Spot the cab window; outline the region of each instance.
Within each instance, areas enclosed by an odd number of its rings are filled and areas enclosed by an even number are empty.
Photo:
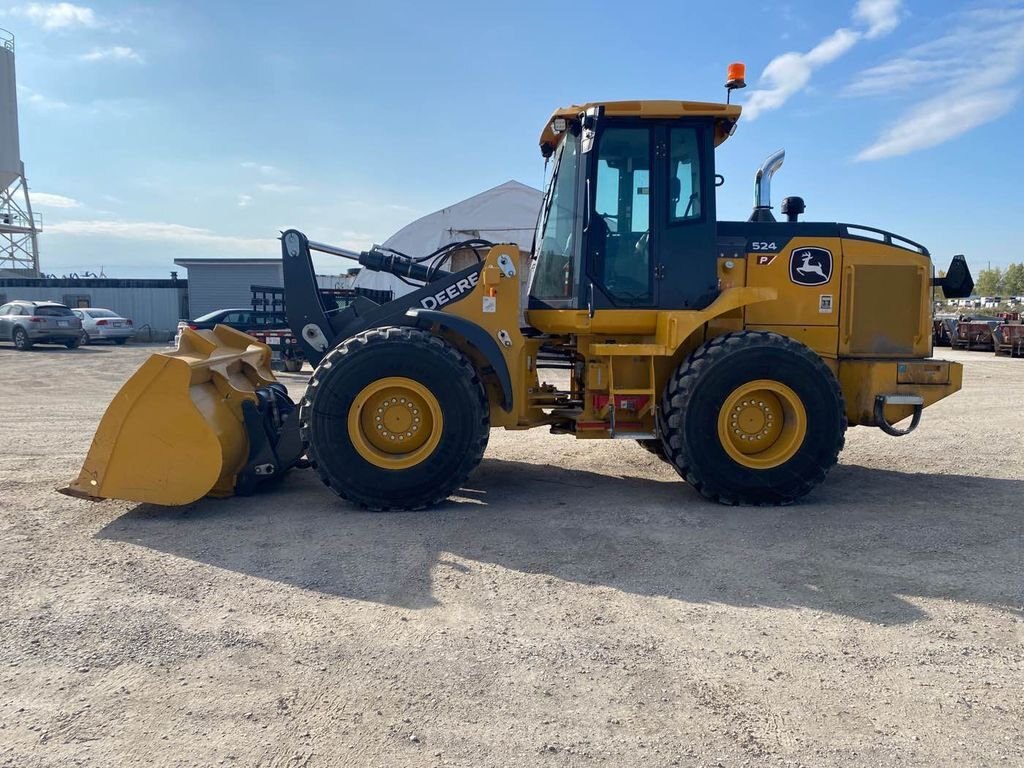
[[[599,136],[593,209],[588,227],[588,249],[593,273],[606,293],[618,303],[633,304],[651,303],[653,296],[650,231],[652,196],[651,171],[651,133],[649,128],[608,128]]]
[[[670,133],[669,163],[670,223],[676,223],[703,219],[703,208],[701,196],[701,178],[699,140],[697,129],[692,128],[673,128]]]

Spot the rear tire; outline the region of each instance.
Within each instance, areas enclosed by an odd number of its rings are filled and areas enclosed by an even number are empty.
[[[24,329],[19,327],[14,330],[12,339],[16,349],[20,351],[27,351],[33,348],[33,343]]]
[[[115,340],[114,338],[114,343],[119,346],[124,345],[128,342],[126,338],[116,338]]]
[[[834,374],[817,354],[801,343],[774,333],[745,331],[717,337],[694,351],[669,380],[661,404],[660,416],[667,455],[681,476],[705,496],[725,504],[766,505],[788,504],[803,496],[823,481],[843,448],[847,423],[842,393]]]
[[[288,359],[284,359],[284,370],[288,372],[297,372],[301,370],[302,366],[302,361],[298,360]]]
[[[308,457],[324,483],[339,495],[375,511],[424,509],[445,499],[463,483],[482,458],[489,434],[489,407],[484,388],[471,362],[453,346],[426,331],[400,327],[371,329],[348,339],[326,355],[314,372],[300,409],[300,428]]]
[[[64,342],[64,346],[68,349],[75,349],[79,347],[82,341],[80,336],[73,339]]]

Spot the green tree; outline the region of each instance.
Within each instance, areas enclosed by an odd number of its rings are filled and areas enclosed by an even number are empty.
[[[1003,275],[1003,283],[1002,288],[1005,293],[1000,295],[1017,296],[1024,295],[1024,263],[1013,263],[1008,266]]]
[[[982,296],[987,296],[1000,295],[1001,285],[1003,281],[1003,274],[1001,268],[997,267],[982,269],[979,273],[975,282],[975,293]]]

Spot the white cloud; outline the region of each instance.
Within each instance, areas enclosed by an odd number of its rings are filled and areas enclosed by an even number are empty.
[[[243,168],[255,170],[265,176],[274,176],[278,175],[279,171],[275,166],[249,161],[245,161],[240,164]]]
[[[124,46],[115,46],[106,48],[95,48],[79,57],[82,61],[101,61],[105,60],[130,61],[141,63],[143,60],[140,54],[132,48]]]
[[[846,28],[840,28],[805,55],[804,58],[809,65],[816,68],[831,63],[849,51],[860,40],[860,33]]]
[[[94,12],[91,8],[75,5],[67,2],[57,3],[30,3],[12,8],[10,13],[27,19],[47,30],[63,29],[78,26],[93,27],[96,23],[96,18]]]
[[[901,20],[901,6],[902,0],[859,0],[853,12],[854,19],[868,27],[865,35],[868,39],[872,39],[883,36],[893,31],[899,24]]]
[[[295,185],[272,183],[264,183],[258,185],[258,189],[265,192],[274,193],[288,193],[298,191],[302,188]]]
[[[779,108],[794,95],[804,89],[810,81],[814,71],[836,60],[847,53],[863,38],[875,38],[892,31],[898,24],[902,0],[859,0],[853,11],[855,20],[867,26],[867,31],[862,31],[842,27],[837,29],[808,52],[804,53],[791,51],[777,56],[766,65],[759,78],[759,87],[750,93],[743,106],[745,119],[755,119],[764,112]]]
[[[39,207],[43,207],[67,209],[81,207],[82,203],[72,198],[57,194],[38,192],[30,192],[30,199],[33,205]]]
[[[880,134],[874,142],[857,155],[857,160],[878,160],[936,146],[1005,115],[1015,106],[1020,91],[1011,87],[1024,71],[1024,8],[1003,7],[960,14],[944,25],[947,33],[862,73],[847,87],[845,94],[853,96],[875,96],[926,90],[927,98],[911,106]]]
[[[968,131],[1005,115],[1014,105],[1013,99],[1008,99],[1005,94],[992,91],[973,95],[966,93],[954,99],[944,96],[918,104],[882,133],[876,141],[857,155],[857,160],[877,160],[906,154],[939,145]]]
[[[253,199],[251,195],[245,194],[239,194],[237,203],[238,207],[246,207],[250,205]]]
[[[62,101],[48,97],[28,87],[18,84],[17,91],[24,95],[26,103],[42,111],[53,111],[66,109],[70,106]]]
[[[218,234],[206,229],[176,224],[157,222],[135,222],[92,220],[71,220],[46,226],[48,233],[81,236],[95,236],[130,240],[170,242],[185,245],[199,245],[222,249],[227,248],[242,249],[251,251],[272,252],[277,248],[274,238],[246,238]]]

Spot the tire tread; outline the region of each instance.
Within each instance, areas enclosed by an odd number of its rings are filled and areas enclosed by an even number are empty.
[[[489,406],[483,384],[470,360],[451,344],[424,330],[399,326],[387,326],[367,330],[344,341],[329,352],[316,367],[309,381],[306,393],[301,401],[299,414],[300,436],[311,467],[315,469],[322,482],[339,496],[357,504],[363,508],[378,512],[421,510],[433,506],[447,498],[463,484],[482,459],[489,438],[490,420]],[[325,464],[320,461],[311,439],[310,424],[318,389],[333,366],[340,364],[350,355],[369,346],[393,343],[397,341],[428,348],[447,357],[471,383],[478,396],[478,404],[482,415],[469,450],[456,471],[428,495],[420,494],[417,498],[396,499],[386,503],[347,487],[329,472]]]
[[[705,497],[725,505],[774,506],[788,504],[805,495],[824,480],[828,472],[837,462],[844,445],[847,425],[846,410],[842,392],[831,370],[815,352],[794,339],[773,332],[744,330],[717,336],[699,347],[679,366],[669,380],[662,397],[660,414],[667,459],[687,482]],[[810,362],[825,379],[833,384],[830,390],[834,407],[839,419],[837,439],[826,461],[819,466],[813,476],[805,478],[796,491],[781,499],[768,501],[733,489],[719,487],[712,481],[696,474],[684,435],[684,413],[688,401],[706,373],[730,356],[753,347],[762,347],[766,345],[783,349]]]

